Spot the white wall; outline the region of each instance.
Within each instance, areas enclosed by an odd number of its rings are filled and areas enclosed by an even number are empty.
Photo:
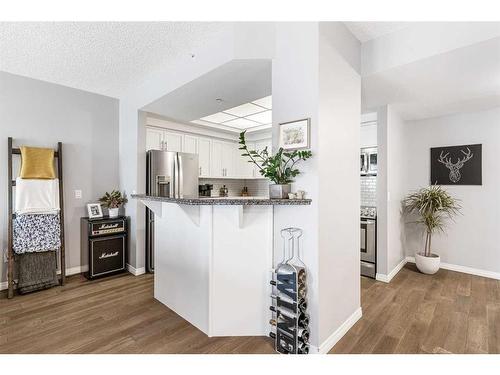
[[[319,110],[318,133],[319,193],[318,201],[319,211],[319,283],[320,347],[330,340],[330,336],[340,328],[360,307],[360,244],[359,209],[360,205],[359,182],[359,153],[361,98],[361,80],[357,70],[358,66],[342,54],[346,43],[359,52],[360,45],[347,36],[338,50],[339,39],[330,36],[337,33],[337,22],[320,23],[319,52]]]
[[[299,165],[302,174],[298,176],[292,186],[292,190],[303,190],[307,192],[307,197],[312,199],[312,204],[308,206],[276,206],[274,210],[275,242],[275,261],[282,260],[282,240],[280,236],[280,230],[287,227],[300,227],[304,232],[301,243],[301,256],[308,269],[308,308],[310,316],[311,342],[314,346],[319,346],[319,315],[318,224],[319,211],[318,192],[319,179],[318,172],[318,63],[318,23],[279,23],[276,27],[276,49],[273,61],[272,87],[273,99],[273,149],[278,149],[278,136],[279,130],[278,123],[290,121],[294,119],[311,118],[311,149],[313,153],[313,158]]]
[[[119,187],[118,164],[118,101],[112,98],[7,73],[0,71],[0,160],[2,175],[0,187],[0,241],[2,253],[7,246],[7,137],[14,137],[14,146],[27,145],[49,147],[56,147],[59,140],[63,143],[63,155],[66,251],[66,268],[80,267],[80,217],[87,216],[86,203],[95,201],[105,192]],[[0,269],[0,281],[6,280],[6,265],[2,261]],[[74,189],[82,189],[82,199],[74,199]],[[19,170],[15,167],[14,174]]]
[[[389,275],[394,269],[405,257],[404,253],[403,220],[401,213],[401,202],[405,194],[404,183],[407,174],[410,170],[404,162],[404,156],[409,152],[405,149],[404,136],[405,124],[393,107],[389,105],[378,109],[378,126],[377,130],[378,156],[377,191],[377,274]]]
[[[336,38],[330,38],[336,23],[278,23],[276,29],[276,49],[273,64],[273,142],[275,149],[278,145],[279,123],[307,117],[311,118],[311,149],[314,157],[300,166],[302,173],[292,186],[292,190],[303,189],[312,200],[311,206],[299,207],[275,207],[275,249],[281,249],[279,230],[288,226],[297,226],[303,229],[302,257],[308,268],[308,296],[311,319],[311,344],[321,350],[333,344],[336,339],[334,334],[360,307],[359,286],[359,175],[358,170],[360,126],[360,78],[355,69],[342,56],[336,48]],[[276,259],[281,258],[281,251],[277,250]],[[337,163],[331,161],[343,160]]]
[[[471,144],[482,143],[482,186],[442,186],[453,196],[460,199],[463,207],[462,214],[449,224],[445,235],[437,235],[433,237],[433,251],[441,255],[442,262],[500,273],[500,247],[498,237],[500,230],[500,173],[499,160],[500,140],[500,107],[492,110],[409,122],[404,126],[403,139],[403,151],[400,155],[400,161],[404,168],[404,193],[429,185],[430,175],[430,147]],[[405,225],[407,239],[406,244],[406,256],[412,256],[423,248],[423,238],[416,230],[414,225]]]

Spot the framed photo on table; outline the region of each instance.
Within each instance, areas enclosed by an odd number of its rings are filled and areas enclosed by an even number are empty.
[[[102,208],[100,203],[89,203],[91,204],[87,204],[88,215],[89,219],[93,219],[102,218],[103,216]]]
[[[306,149],[310,148],[310,118],[307,118],[279,124],[279,147],[281,147],[285,150],[293,150]]]

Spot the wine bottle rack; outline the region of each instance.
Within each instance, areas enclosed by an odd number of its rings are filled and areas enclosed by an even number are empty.
[[[270,283],[272,287],[272,304],[270,308],[272,315],[269,323],[273,326],[270,336],[274,341],[275,351],[284,354],[309,354],[309,316],[307,312],[307,272],[304,263],[300,260],[299,251],[299,239],[302,234],[302,230],[298,228],[285,228],[280,232],[283,239],[283,259],[275,268]]]

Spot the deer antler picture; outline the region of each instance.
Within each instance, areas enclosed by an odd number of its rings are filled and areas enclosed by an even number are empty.
[[[474,155],[467,146],[467,151],[459,150],[465,155],[461,158],[459,158],[454,164],[449,156],[448,158],[449,152],[443,155],[444,151],[441,151],[438,161],[446,166],[450,170],[449,175],[449,179],[454,183],[460,182],[461,176],[460,170],[466,162],[473,158]]]

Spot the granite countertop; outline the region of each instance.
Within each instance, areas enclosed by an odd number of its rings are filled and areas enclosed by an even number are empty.
[[[136,199],[156,201],[189,205],[311,205],[311,199],[272,199],[265,197],[210,197],[188,198],[175,198],[151,196],[144,194],[132,194],[131,197]]]

